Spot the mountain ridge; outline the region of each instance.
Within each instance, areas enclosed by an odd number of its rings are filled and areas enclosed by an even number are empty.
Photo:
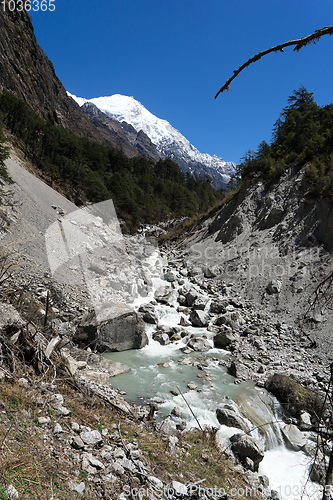
[[[89,99],[79,97],[69,94],[78,104],[82,108],[88,104],[93,104],[104,113],[113,119],[121,123],[125,122],[133,126],[137,132],[143,131],[149,138],[156,147],[158,152],[164,157],[168,157],[177,163],[184,172],[188,171],[196,177],[207,175],[212,179],[212,185],[216,188],[225,188],[235,170],[235,163],[225,161],[220,157],[206,153],[202,153],[196,148],[176,129],[166,120],[156,117],[139,102],[134,97],[124,96],[120,94]]]
[[[138,133],[132,125],[125,122],[120,123],[113,119],[103,112],[93,103],[87,102],[81,106],[81,110],[85,113],[98,128],[102,128],[108,131],[112,135],[119,137],[133,146],[139,154],[141,154],[154,161],[158,161],[161,157],[156,147],[145,133],[141,129]]]

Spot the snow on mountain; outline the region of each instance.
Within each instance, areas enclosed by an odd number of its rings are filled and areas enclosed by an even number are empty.
[[[200,152],[177,130],[167,121],[157,117],[150,112],[139,102],[132,97],[125,96],[118,94],[108,96],[89,99],[82,98],[69,94],[80,106],[88,102],[92,103],[107,115],[112,118],[120,122],[124,121],[132,125],[138,133],[142,129],[156,146],[161,155],[169,157],[179,164],[180,168],[184,171],[190,171],[193,175],[197,177],[203,174],[207,174],[211,177],[213,186],[217,188],[226,187],[231,177],[235,170],[235,163],[225,161],[221,158],[214,155],[205,154]]]

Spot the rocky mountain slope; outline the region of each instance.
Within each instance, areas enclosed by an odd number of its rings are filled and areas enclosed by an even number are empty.
[[[79,136],[88,138],[101,143],[106,143],[116,148],[121,149],[129,156],[135,156],[143,154],[154,159],[158,159],[148,138],[137,135],[133,138],[125,132],[123,127],[115,121],[107,125],[101,121],[91,120],[89,116],[81,111],[74,101],[68,96],[61,82],[56,74],[52,63],[45,54],[37,42],[29,15],[25,12],[5,10],[1,9],[0,22],[0,90],[7,90],[13,93],[23,100],[43,118],[66,128]]]
[[[156,147],[145,133],[141,130],[137,131],[133,126],[125,122],[120,123],[116,120],[111,118],[105,113],[104,113],[96,106],[92,103],[88,102],[81,106],[81,109],[84,113],[89,116],[92,121],[98,128],[108,130],[110,134],[122,139],[130,144],[135,148],[137,152],[155,161],[159,160],[161,156]]]
[[[330,331],[333,319],[331,308],[322,306],[310,307],[316,296],[316,289],[324,279],[332,273],[333,266],[332,255],[333,229],[332,204],[329,199],[317,199],[306,197],[307,185],[304,166],[302,170],[289,168],[277,183],[269,188],[260,182],[248,182],[215,214],[203,220],[188,234],[178,244],[184,260],[196,264],[219,269],[226,284],[233,283],[238,289],[241,296],[274,313],[276,317],[291,324],[300,326],[308,334],[312,335],[323,356],[332,359],[333,343]]]
[[[227,162],[220,158],[214,155],[204,154],[200,152],[177,130],[167,121],[156,117],[151,113],[139,102],[132,97],[117,94],[112,96],[95,98],[88,100],[80,97],[72,96],[75,101],[85,110],[88,103],[93,104],[111,118],[123,124],[124,122],[133,126],[138,133],[143,132],[148,136],[157,149],[161,156],[170,158],[176,162],[184,172],[188,171],[196,177],[207,174],[212,179],[212,183],[215,188],[225,188],[235,170],[235,164],[232,162]]]

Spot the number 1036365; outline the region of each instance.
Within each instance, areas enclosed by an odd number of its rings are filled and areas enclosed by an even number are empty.
[[[32,11],[36,12],[39,11],[43,11],[43,12],[47,11],[51,12],[55,10],[56,6],[55,5],[55,0],[1,0],[0,3],[3,11],[18,12],[26,11],[27,12]]]

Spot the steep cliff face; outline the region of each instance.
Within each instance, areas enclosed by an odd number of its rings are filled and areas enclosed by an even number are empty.
[[[147,135],[142,131],[137,132],[133,126],[125,122],[120,123],[117,121],[109,117],[92,103],[87,102],[80,108],[85,114],[89,116],[91,120],[98,129],[104,130],[105,134],[110,134],[114,139],[115,142],[121,150],[123,142],[127,142],[135,149],[137,154],[146,156],[148,158],[157,161],[161,158],[161,156],[156,147],[151,141]]]
[[[102,123],[93,122],[67,94],[65,89],[56,74],[52,63],[45,54],[37,42],[29,15],[25,12],[12,11],[0,9],[0,90],[8,90],[23,100],[37,112],[43,118],[64,127],[77,135],[88,138],[101,143],[106,143],[113,147],[121,149],[129,156],[135,156],[139,154],[146,154],[145,140],[141,145],[140,139],[130,142],[124,133],[121,125],[115,122],[111,128]]]
[[[27,13],[5,11],[1,10],[0,19],[0,84],[2,89],[9,90],[23,100],[44,118],[54,123],[60,124],[69,129],[81,135],[85,134],[94,138],[100,139],[99,135],[71,100],[67,97],[66,92],[60,81],[56,76],[52,62],[47,58],[38,44],[34,35],[32,23]]]

